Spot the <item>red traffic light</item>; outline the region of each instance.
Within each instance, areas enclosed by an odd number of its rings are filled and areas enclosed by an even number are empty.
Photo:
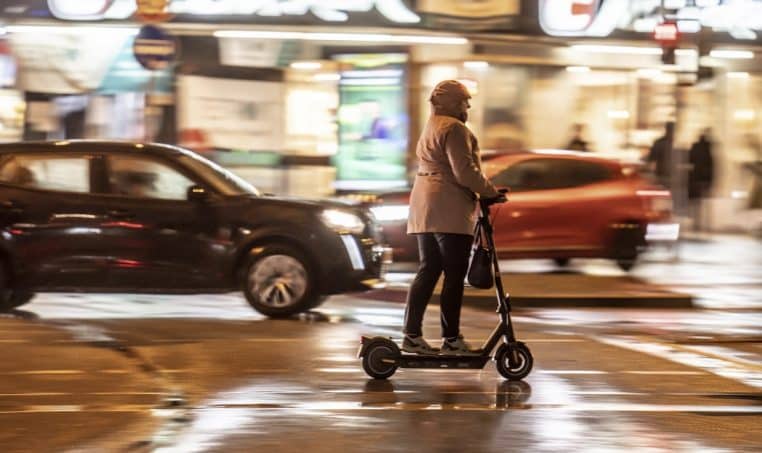
[[[654,39],[658,42],[663,46],[676,46],[677,42],[679,39],[679,31],[676,23],[672,22],[665,22],[657,25],[654,29]]]

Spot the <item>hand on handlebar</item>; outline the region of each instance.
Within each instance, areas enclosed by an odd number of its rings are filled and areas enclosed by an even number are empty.
[[[484,198],[481,200],[488,205],[503,203],[507,202],[507,198],[505,192],[501,191],[498,196],[494,197]]]

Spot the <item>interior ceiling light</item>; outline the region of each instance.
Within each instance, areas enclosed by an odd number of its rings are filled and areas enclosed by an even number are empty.
[[[319,69],[323,66],[320,62],[306,61],[295,61],[290,64],[291,69],[306,70],[315,70]]]
[[[742,50],[729,50],[718,49],[710,51],[710,56],[714,58],[731,59],[754,59],[754,52],[750,51]]]
[[[624,46],[602,45],[574,45],[570,47],[574,51],[597,53],[629,54],[648,55],[661,55],[662,52],[661,48],[653,47]]]
[[[454,36],[420,35],[398,35],[378,33],[338,33],[316,32],[279,31],[257,30],[218,30],[214,32],[214,36],[220,38],[267,39],[300,40],[323,41],[333,41],[367,43],[426,44],[455,45],[467,44],[468,40],[462,37]]]
[[[80,25],[63,27],[59,26],[27,25],[10,25],[5,28],[6,33],[22,33],[45,34],[102,34],[107,33],[133,35],[137,35],[138,29],[132,27],[100,26]]]
[[[485,61],[467,61],[463,63],[463,67],[470,69],[485,69],[489,67],[489,63]]]
[[[662,70],[654,68],[641,68],[636,71],[639,76],[648,77],[658,77],[662,75],[664,75],[663,74]]]

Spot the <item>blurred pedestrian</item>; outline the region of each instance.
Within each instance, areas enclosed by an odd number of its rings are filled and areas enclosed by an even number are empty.
[[[674,129],[675,125],[672,121],[665,124],[665,133],[654,142],[647,157],[647,161],[649,168],[654,175],[657,182],[666,188],[672,189],[671,182],[671,178],[673,175],[673,163]]]
[[[762,209],[762,144],[756,134],[747,134],[746,140],[754,155],[753,159],[743,164],[744,168],[750,172],[752,177],[752,181],[748,200],[748,209],[753,210]],[[759,232],[762,233],[762,228]]]
[[[577,123],[573,125],[572,131],[572,138],[566,147],[567,150],[580,151],[590,151],[588,148],[588,142],[583,139],[584,125]]]
[[[706,217],[706,210],[703,199],[710,195],[714,179],[714,161],[712,153],[712,144],[710,140],[710,130],[706,128],[700,136],[698,141],[691,146],[689,153],[689,161],[690,167],[688,179],[688,197],[694,221],[694,231],[700,231],[707,226],[703,219]]]
[[[440,297],[442,342],[441,354],[468,354],[474,352],[464,340],[459,328],[462,300],[476,216],[477,196],[493,198],[502,196],[482,173],[477,139],[465,124],[468,114],[470,94],[465,86],[454,80],[446,80],[436,85],[429,99],[433,109],[417,144],[418,169],[411,195],[407,233],[417,235],[420,262],[419,269],[408,293],[402,350],[419,354],[437,352],[422,337],[422,323],[425,310],[440,275],[445,273]]]

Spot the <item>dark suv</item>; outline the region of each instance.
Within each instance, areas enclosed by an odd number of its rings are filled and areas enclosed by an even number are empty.
[[[295,200],[264,196],[241,178],[190,151],[166,145],[94,141],[0,144],[0,289],[0,306],[7,311],[28,302],[36,291],[191,293],[219,292],[242,289],[251,307],[271,317],[288,316],[314,307],[330,294],[367,289],[379,281],[383,256],[376,228],[366,210],[339,202]]]

